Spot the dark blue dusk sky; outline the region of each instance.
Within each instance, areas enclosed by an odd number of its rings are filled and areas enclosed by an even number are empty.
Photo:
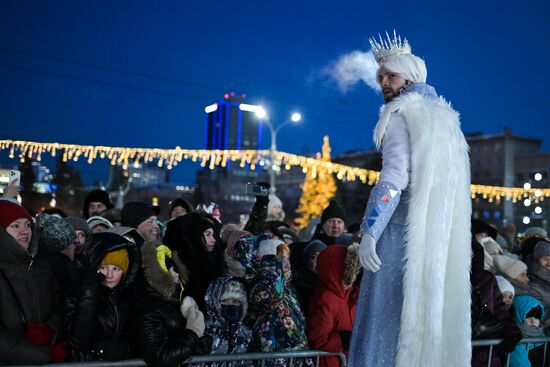
[[[259,1],[3,1],[0,6],[0,138],[114,146],[204,148],[204,107],[231,91],[246,93],[248,102],[264,105],[275,125],[283,121],[296,109],[304,115],[301,124],[280,130],[278,149],[299,154],[320,150],[323,135],[329,134],[334,153],[372,147],[372,134],[382,97],[361,83],[343,94],[331,83],[319,77],[320,70],[339,57],[354,50],[368,51],[368,37],[393,29],[410,40],[414,53],[424,58],[428,68],[428,81],[461,112],[464,132],[500,133],[506,125],[516,134],[545,139],[544,150],[550,149],[548,77],[550,2],[546,0],[510,1],[411,1],[407,2],[359,1]],[[175,181],[193,180],[195,165],[175,168],[172,176]],[[104,162],[95,168],[82,164],[87,183],[91,183],[93,176],[107,176]],[[7,152],[0,152],[0,162],[7,163]]]

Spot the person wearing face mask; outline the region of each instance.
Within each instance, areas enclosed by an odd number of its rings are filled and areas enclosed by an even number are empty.
[[[252,336],[252,331],[243,323],[248,311],[248,296],[244,279],[230,276],[224,276],[217,279],[211,283],[206,293],[205,299],[207,306],[207,314],[205,334],[210,336],[212,339],[210,354],[223,354],[244,353],[248,352]],[[211,365],[213,367],[221,367],[227,365],[222,362],[218,362]]]
[[[130,358],[134,355],[134,350],[130,337],[130,320],[131,308],[135,300],[132,286],[140,265],[139,253],[135,244],[121,236],[114,233],[104,232],[91,235],[87,240],[83,259],[82,276],[72,295],[66,300],[66,320],[69,342],[73,349],[73,359],[77,361],[94,361],[101,360],[112,361]]]
[[[28,211],[17,203],[0,199],[0,364],[44,364],[50,362],[63,362],[67,353],[67,343],[62,341],[63,334],[62,319],[60,312],[62,303],[61,294],[51,267],[42,259],[35,257],[38,249],[38,244],[34,235],[34,223]]]
[[[219,223],[208,214],[198,213],[189,213],[187,215],[175,218],[168,223],[165,235],[165,243],[170,249],[175,250],[179,253],[183,262],[189,270],[189,280],[186,285],[185,293],[196,300],[200,310],[204,313],[206,312],[206,306],[204,299],[207,289],[211,282],[223,274],[223,251],[219,237]]]
[[[290,252],[288,245],[272,234],[262,234],[256,240],[255,245],[256,249],[252,266],[253,275],[249,281],[250,292],[251,296],[250,300],[248,322],[252,327],[254,334],[254,350],[263,352],[301,350],[308,349],[307,337],[305,333],[305,321],[303,313],[294,290],[291,284],[292,273],[289,260]],[[304,361],[297,361],[297,365],[302,365]]]

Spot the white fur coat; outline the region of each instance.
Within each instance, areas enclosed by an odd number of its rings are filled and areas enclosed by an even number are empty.
[[[409,132],[411,148],[411,171],[409,187],[411,195],[407,220],[406,251],[406,266],[403,285],[404,297],[396,365],[417,367],[470,366],[471,353],[470,284],[471,243],[470,224],[471,209],[470,188],[470,170],[467,144],[460,128],[459,114],[442,98],[429,100],[414,92],[397,98],[383,107],[374,137],[377,146],[381,145],[391,114],[398,113],[404,118]]]

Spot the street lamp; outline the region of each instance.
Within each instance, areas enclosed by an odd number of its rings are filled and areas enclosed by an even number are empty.
[[[275,194],[276,190],[275,175],[275,171],[279,169],[275,162],[275,154],[277,150],[277,134],[283,127],[293,123],[296,123],[300,121],[302,117],[300,113],[294,112],[290,117],[290,119],[275,127],[273,125],[268,119],[262,120],[262,122],[265,122],[270,130],[271,140],[270,154],[271,158],[271,166],[269,170],[270,180],[270,192]],[[256,113],[259,118],[262,118],[266,116],[266,112],[263,108],[259,107],[256,111]]]

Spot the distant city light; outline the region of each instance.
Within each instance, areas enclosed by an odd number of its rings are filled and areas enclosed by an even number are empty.
[[[525,224],[529,224],[530,222],[530,218],[528,216],[524,216],[523,219],[523,223]]]
[[[159,201],[158,197],[153,197],[152,200],[152,204],[153,206],[157,206],[159,205]]]
[[[216,111],[218,108],[218,104],[216,103],[213,104],[206,107],[205,108],[205,113],[210,113]]]
[[[529,199],[525,199],[523,203],[525,204],[523,205],[527,207],[531,205],[531,200]]]
[[[239,109],[243,111],[255,112],[258,118],[263,118],[266,116],[266,112],[264,108],[262,107],[263,106],[246,104],[243,103],[239,105]]]
[[[291,117],[291,119],[293,122],[297,122],[301,120],[301,114],[297,113],[293,113]]]
[[[543,180],[542,179],[542,175],[541,173],[537,173],[534,175],[534,179],[537,181]]]
[[[529,182],[525,182],[523,186],[525,190],[527,190],[531,189],[531,184]]]
[[[535,192],[535,196],[538,197],[540,197],[542,194],[541,190],[536,190]]]
[[[539,206],[537,206],[534,210],[536,214],[541,214],[542,212],[542,208]]]

